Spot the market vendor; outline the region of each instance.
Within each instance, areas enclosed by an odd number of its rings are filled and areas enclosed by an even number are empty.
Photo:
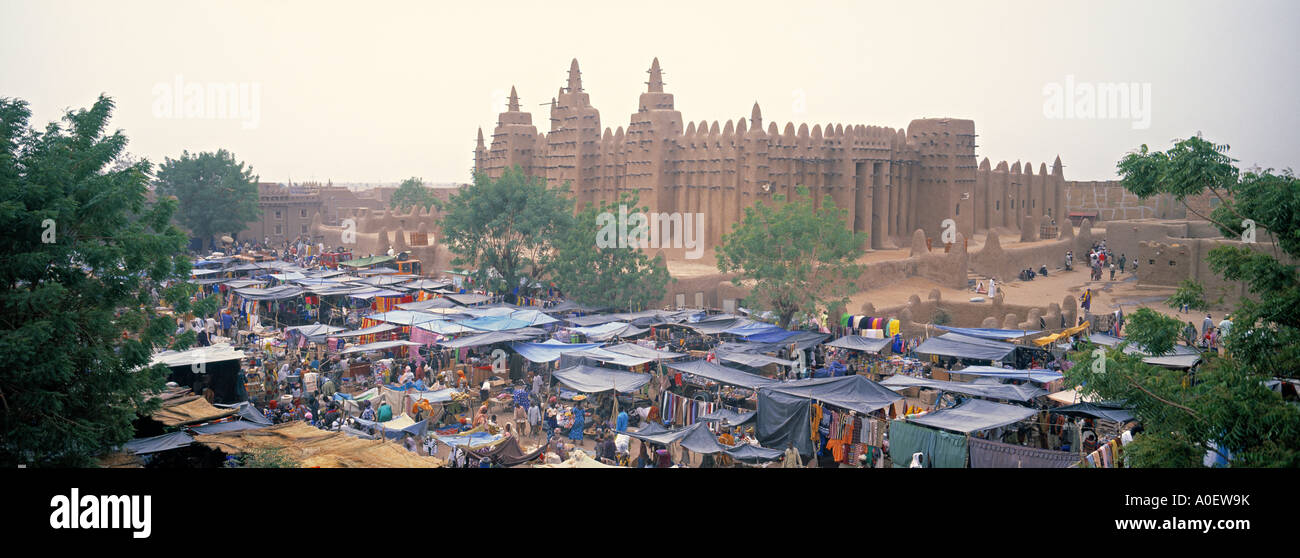
[[[628,411],[619,411],[619,418],[616,419],[614,425],[615,432],[628,432]]]
[[[575,442],[575,445],[581,445],[583,438],[584,416],[582,405],[580,404],[575,406],[572,412],[574,421],[573,425],[569,433],[569,438]]]
[[[563,440],[561,429],[557,427],[554,429],[552,438],[550,444],[550,452],[556,454],[562,462],[568,460],[568,453],[565,445],[562,440]]]

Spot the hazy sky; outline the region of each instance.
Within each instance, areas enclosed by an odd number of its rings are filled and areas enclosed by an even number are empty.
[[[601,113],[602,127],[627,126],[653,57],[659,57],[678,110],[690,121],[739,119],[758,101],[766,122],[870,124],[904,129],[912,118],[948,116],[975,120],[981,159],[1042,162],[1061,155],[1068,180],[1110,179],[1119,156],[1144,142],[1163,150],[1172,139],[1196,134],[1228,144],[1243,166],[1300,167],[1300,63],[1300,2],[1166,2],[740,2],[397,2],[80,2],[0,0],[0,96],[27,99],[37,126],[57,118],[64,109],[89,106],[101,92],[118,101],[113,126],[128,133],[131,151],[157,162],[182,152],[228,148],[266,181],[379,182],[418,176],[433,182],[468,181],[476,128],[490,134],[511,84],[541,130],[549,129],[545,106],[565,82],[571,58],[580,62],[584,87]],[[204,109],[186,114],[184,90],[230,83],[244,86],[246,105],[223,119]],[[1080,101],[1089,87],[1137,84],[1129,117],[1095,118]]]

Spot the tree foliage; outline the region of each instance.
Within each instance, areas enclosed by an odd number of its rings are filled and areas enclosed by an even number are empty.
[[[161,391],[167,370],[163,366],[147,368],[153,348],[167,344],[177,322],[155,315],[154,308],[165,302],[186,313],[194,287],[182,281],[189,273],[185,234],[170,223],[177,202],[165,197],[151,204],[146,197],[151,164],[143,160],[111,168],[124,151],[128,140],[121,132],[105,133],[113,107],[113,101],[101,96],[91,108],[73,111],[39,131],[28,127],[30,112],[25,101],[0,98],[0,309],[0,353],[6,356],[0,372],[0,468],[17,465],[85,466],[93,456],[133,438],[132,419],[157,408],[157,400],[148,394]]]
[[[178,219],[181,225],[191,230],[195,236],[201,239],[205,249],[214,235],[224,233],[237,233],[260,217],[259,196],[256,176],[230,153],[223,149],[218,151],[194,154],[184,151],[179,159],[166,158],[158,170],[156,184],[158,193],[163,196],[175,196],[179,201]]]
[[[1206,300],[1205,286],[1189,278],[1181,281],[1179,286],[1174,294],[1164,302],[1172,308],[1181,308],[1184,304],[1193,310],[1208,310],[1210,303]],[[1223,298],[1221,295],[1216,302],[1222,302]]]
[[[575,216],[573,227],[557,239],[554,261],[550,267],[553,281],[568,297],[583,304],[629,310],[638,310],[657,303],[666,295],[666,285],[671,279],[661,255],[652,259],[637,247],[601,246],[597,241],[604,221],[619,214],[621,205],[627,211],[629,222],[633,221],[631,215],[646,215],[648,210],[638,206],[639,198],[633,194],[625,194],[617,204],[604,202],[599,205],[589,204]]]
[[[1295,263],[1300,254],[1300,184],[1289,170],[1277,175],[1269,171],[1239,173],[1228,156],[1226,148],[1198,138],[1178,141],[1167,153],[1149,151],[1145,145],[1122,159],[1118,165],[1125,187],[1142,198],[1166,192],[1180,200],[1208,192],[1222,201],[1207,218],[1231,238],[1241,238],[1247,218],[1256,223],[1258,244],[1226,243],[1209,251],[1209,268],[1226,280],[1245,282],[1250,293],[1232,313],[1233,325],[1223,342],[1223,357],[1209,351],[1194,374],[1143,364],[1140,355],[1124,354],[1118,350],[1104,351],[1104,366],[1091,349],[1072,357],[1079,364],[1066,374],[1069,381],[1102,398],[1126,402],[1147,428],[1127,455],[1134,466],[1196,466],[1208,450],[1231,455],[1234,467],[1300,466],[1300,410],[1263,384],[1276,377],[1295,377],[1300,370],[1300,284]],[[1154,354],[1171,347],[1182,325],[1147,308],[1133,312],[1126,327],[1130,340]],[[1187,284],[1168,302],[1173,305],[1194,294]]]
[[[425,186],[421,178],[412,177],[403,181],[394,193],[390,202],[390,208],[407,210],[413,207],[419,207],[427,210],[435,204],[437,200],[430,188]]]
[[[568,185],[558,188],[548,188],[543,178],[526,176],[518,167],[505,171],[501,178],[493,180],[484,174],[475,175],[473,184],[452,195],[446,203],[436,203],[445,213],[441,224],[444,240],[456,256],[453,265],[470,267],[474,281],[492,291],[509,295],[524,282],[530,283],[546,276],[555,241],[567,233],[573,221],[573,202],[568,196]]]
[[[808,188],[800,186],[795,198],[789,200],[783,195],[774,196],[772,203],[759,203],[745,209],[745,215],[723,239],[718,251],[718,269],[725,273],[738,273],[732,282],[738,286],[750,281],[754,286],[745,303],[759,309],[771,309],[779,318],[780,325],[786,328],[797,313],[812,313],[833,303],[844,303],[853,289],[852,280],[861,273],[861,266],[854,263],[863,253],[863,235],[853,232],[846,224],[847,210],[836,207],[831,196],[825,196],[819,208],[814,208]]]

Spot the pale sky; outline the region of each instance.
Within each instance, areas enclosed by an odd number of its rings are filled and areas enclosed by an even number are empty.
[[[571,58],[579,59],[584,84],[606,127],[627,126],[654,56],[686,121],[748,118],[753,102],[760,102],[765,122],[866,124],[903,128],[915,117],[973,118],[982,159],[1049,163],[1060,154],[1068,180],[1111,180],[1117,158],[1143,143],[1165,150],[1173,139],[1203,133],[1208,139],[1229,144],[1242,167],[1300,168],[1300,63],[1300,3],[1287,1],[1049,2],[671,2],[337,2],[81,2],[0,0],[0,96],[24,98],[33,108],[33,125],[42,126],[68,108],[88,107],[101,92],[118,102],[112,125],[130,136],[130,151],[158,163],[183,151],[230,150],[266,181],[394,182],[413,175],[431,182],[469,181],[476,129],[490,134],[512,84],[541,131],[549,128],[545,106],[565,82]],[[1136,84],[1138,113],[1126,118],[1078,118],[1074,110],[1048,117],[1049,93],[1065,89],[1068,79],[1082,96],[1088,87]],[[177,81],[185,85],[243,84],[249,104],[231,119],[187,117],[183,106],[163,106]]]

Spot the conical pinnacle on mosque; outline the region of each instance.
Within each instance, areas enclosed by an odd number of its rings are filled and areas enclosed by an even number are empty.
[[[650,75],[649,81],[647,83],[648,87],[647,92],[658,93],[663,92],[663,87],[662,72],[657,57],[653,60],[652,65],[648,71]]]
[[[571,63],[568,80],[568,91],[571,93],[581,92],[582,89],[579,66],[576,58],[574,58]]]

